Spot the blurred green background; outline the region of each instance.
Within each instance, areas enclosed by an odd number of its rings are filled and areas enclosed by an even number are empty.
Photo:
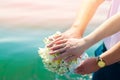
[[[63,32],[71,26],[75,19],[76,13],[77,12],[82,0],[0,0],[0,80],[76,80],[78,79],[76,78],[81,76],[76,74],[70,76],[66,75],[64,76],[60,76],[49,71],[45,69],[41,59],[38,54],[38,48],[40,47],[44,47],[43,41],[44,37],[49,36],[57,31],[59,31]],[[109,9],[110,2],[106,1],[103,5],[100,6],[95,15],[88,26],[87,31],[86,29],[85,35],[89,34],[91,32],[103,22],[107,16],[106,16]],[[96,48],[100,45],[102,41],[101,41],[87,50],[86,52],[87,52],[89,56],[94,56],[94,52]]]
[[[45,69],[42,63],[41,59],[38,54],[38,48],[40,47],[44,47],[43,41],[42,41],[44,37],[48,36],[54,33],[59,30],[62,32],[66,30],[66,28],[46,28],[34,29],[22,28],[12,29],[4,27],[1,27],[0,32],[1,32],[0,37],[0,80],[70,80],[63,76],[59,76]],[[87,53],[90,55],[88,56],[93,56],[94,52],[94,51],[98,46],[101,43],[97,44],[91,48],[87,50]],[[88,33],[89,32],[85,33],[88,34]]]

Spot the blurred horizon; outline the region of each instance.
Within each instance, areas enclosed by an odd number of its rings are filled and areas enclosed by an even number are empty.
[[[79,4],[80,0],[75,1],[71,0],[63,0],[65,1],[61,0],[9,0],[11,1],[7,0],[0,0],[0,24],[18,25],[43,25],[47,23],[48,24],[52,24],[50,23],[54,24],[55,22],[60,23],[65,21],[65,22],[69,21],[74,18],[74,14],[76,13],[76,9],[75,8],[79,6]]]
[[[0,0],[0,25],[9,26],[15,26],[13,27],[22,26],[39,26],[62,26],[71,25],[73,22],[75,18],[77,12],[81,3],[81,0],[75,0],[77,1],[71,0]],[[99,10],[97,10],[96,14],[97,14],[94,20],[94,23],[92,24],[96,23],[96,19],[98,20],[99,17],[99,22],[103,21],[106,17],[105,16],[109,7],[109,3],[107,2],[104,3],[104,4],[100,6]]]

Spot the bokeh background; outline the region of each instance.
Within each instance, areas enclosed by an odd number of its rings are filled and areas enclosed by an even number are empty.
[[[71,80],[64,76],[62,76],[62,77],[55,74],[46,70],[43,65],[41,59],[38,54],[38,48],[40,47],[44,47],[43,41],[44,37],[48,36],[58,31],[64,32],[66,30],[71,26],[75,19],[76,14],[79,9],[79,7],[82,3],[82,0],[0,0],[0,80]],[[85,33],[85,36],[91,32],[101,24],[104,22],[107,16],[108,10],[109,12],[110,3],[111,2],[107,1],[101,5],[98,9],[95,15],[89,24],[87,29]],[[102,41],[101,41],[87,50],[86,52],[87,52],[89,56],[94,56],[94,50],[99,46]],[[70,79],[72,80],[74,80],[74,79]]]

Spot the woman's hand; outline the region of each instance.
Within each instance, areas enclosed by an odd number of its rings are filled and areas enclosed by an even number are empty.
[[[77,58],[80,57],[80,56],[87,48],[86,42],[82,39],[74,39],[76,38],[65,39],[61,37],[61,38],[55,40],[54,43],[55,45],[50,46],[52,47],[48,47],[53,51],[50,52],[51,56],[53,54],[59,53],[60,55],[53,60],[56,60],[63,59],[67,62],[68,62]]]
[[[75,69],[75,72],[79,74],[84,74],[82,75],[87,74],[88,74],[96,71],[100,69],[97,65],[97,58],[93,57],[95,58],[89,58],[82,62],[80,66],[79,67]]]
[[[80,32],[77,28],[73,27],[71,27],[71,28],[67,30],[60,35],[58,35],[52,38],[49,38],[50,42],[51,40],[52,42],[46,46],[50,47],[53,46],[55,41],[57,41],[63,39],[75,38],[78,39],[82,38],[82,33],[80,33]]]

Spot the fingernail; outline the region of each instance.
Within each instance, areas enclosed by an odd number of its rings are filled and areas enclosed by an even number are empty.
[[[54,52],[49,52],[50,55],[54,54],[52,53]]]
[[[53,48],[51,48],[49,49],[53,51]]]
[[[47,46],[48,47],[50,47],[49,43]]]
[[[48,46],[46,47],[51,47],[52,46],[51,43],[46,45]]]

